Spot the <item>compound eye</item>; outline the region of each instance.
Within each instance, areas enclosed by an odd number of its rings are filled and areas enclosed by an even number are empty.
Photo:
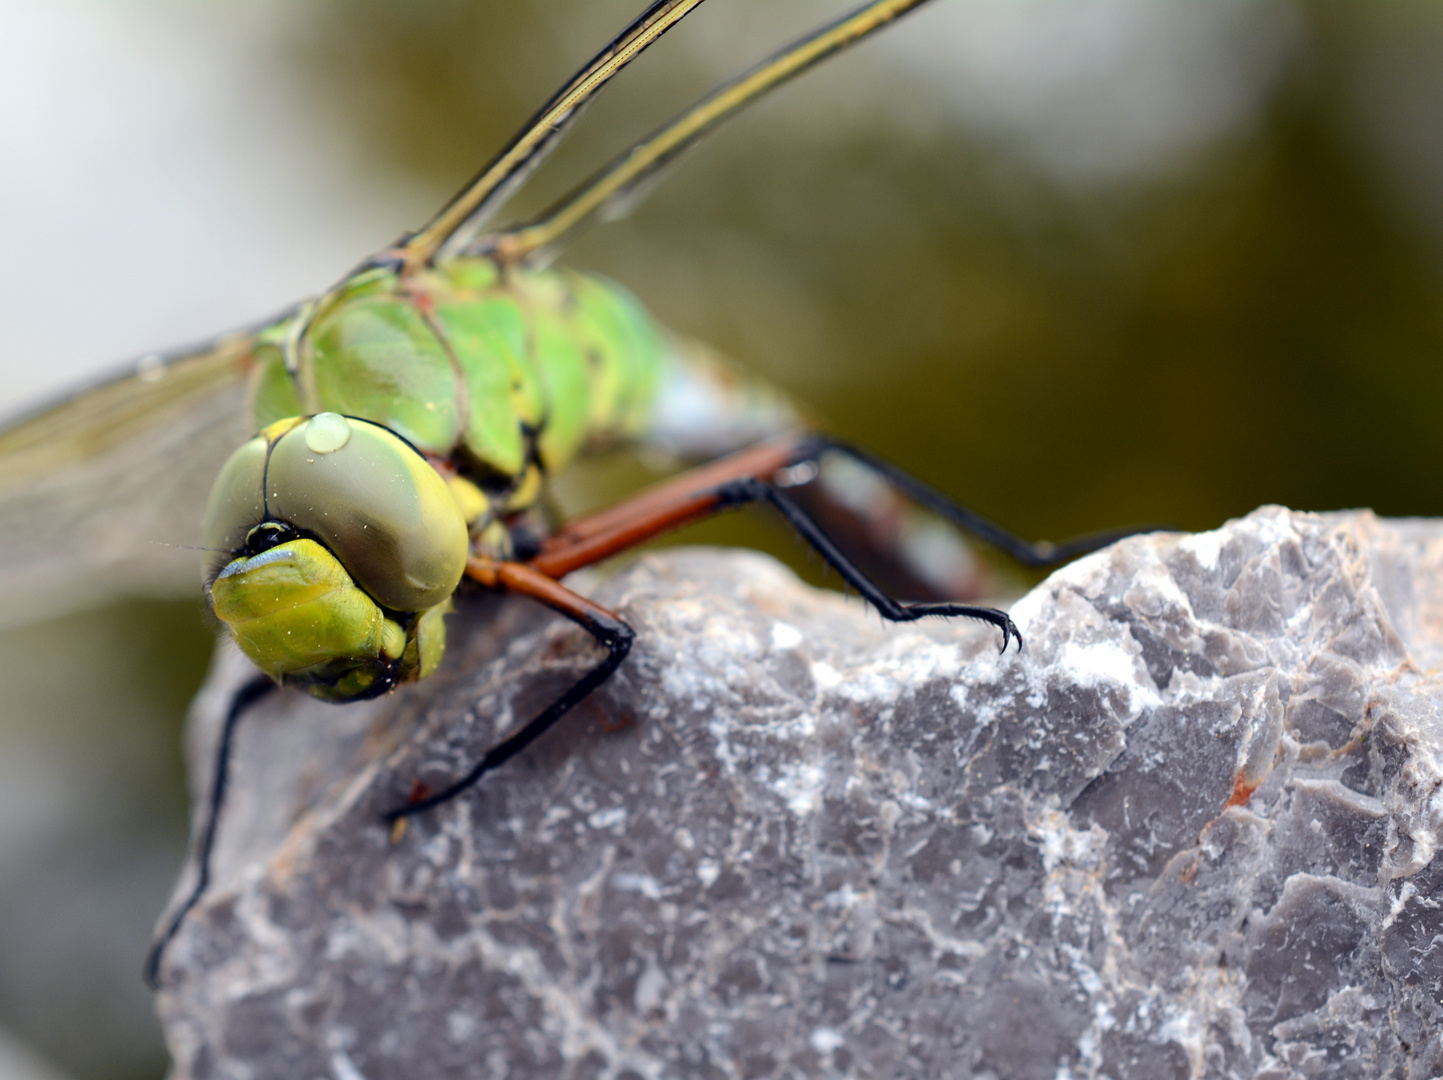
[[[318,537],[336,556],[360,586],[384,607],[403,612],[421,612],[447,599],[460,581],[469,551],[468,531],[460,509],[446,482],[414,448],[385,427],[324,412],[285,431],[272,445],[265,473],[265,514]]]
[[[265,517],[263,483],[269,447],[268,439],[262,434],[250,440],[237,449],[226,462],[211,489],[202,527],[202,542],[206,551],[203,577],[208,581],[244,547],[250,533]]]
[[[210,577],[238,551],[249,549],[258,529],[273,527],[286,533],[278,541],[299,533],[316,537],[336,556],[358,585],[382,606],[400,612],[422,612],[446,600],[459,582],[469,551],[468,531],[462,513],[447,483],[414,448],[385,427],[324,412],[310,418],[281,421],[239,448],[224,467],[210,495],[203,532],[205,546],[210,550]]]

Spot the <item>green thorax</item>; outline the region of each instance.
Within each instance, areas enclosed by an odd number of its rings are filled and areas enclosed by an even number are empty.
[[[391,269],[371,269],[356,275],[308,310],[265,331],[258,341],[251,416],[257,430],[282,418],[330,411],[373,421],[394,430],[426,453],[449,458],[490,486],[519,478],[533,462],[548,472],[561,468],[587,445],[636,435],[647,419],[662,374],[664,351],[659,331],[637,301],[619,286],[600,278],[568,270],[527,271],[501,268],[486,258],[465,258],[403,278]]]

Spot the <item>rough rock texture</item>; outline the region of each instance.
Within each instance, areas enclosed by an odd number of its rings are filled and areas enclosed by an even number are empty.
[[[396,843],[377,821],[418,779],[438,784],[553,694],[596,654],[582,633],[517,604],[476,598],[453,620],[454,646],[440,677],[374,704],[342,710],[282,696],[248,718],[219,850],[219,882],[173,946],[160,1005],[179,1076],[308,1078],[533,1077],[1220,1078],[1437,1077],[1443,1066],[1443,716],[1443,522],[1380,522],[1368,514],[1306,515],[1269,507],[1209,535],[1137,537],[1059,571],[1013,608],[1028,649],[998,657],[996,632],[972,625],[884,626],[858,602],[810,590],[755,553],[690,551],[650,556],[595,591],[638,628],[638,649],[611,686],[471,794],[424,816]],[[197,751],[210,744],[220,703],[244,671],[222,662],[197,708]]]

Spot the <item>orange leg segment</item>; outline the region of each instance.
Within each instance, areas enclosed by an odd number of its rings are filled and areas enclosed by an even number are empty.
[[[767,482],[781,469],[811,455],[807,453],[810,436],[795,434],[770,440],[681,474],[621,503],[565,524],[543,543],[541,552],[527,562],[531,567],[556,578],[609,557],[663,533],[724,509],[722,490],[727,484],[747,478]]]

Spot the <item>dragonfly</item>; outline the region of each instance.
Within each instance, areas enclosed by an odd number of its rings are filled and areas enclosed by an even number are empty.
[[[430,675],[442,661],[450,597],[464,584],[535,600],[591,633],[602,655],[575,683],[439,791],[420,789],[386,816],[393,826],[450,801],[526,748],[608,679],[625,660],[635,635],[624,619],[566,586],[567,576],[683,524],[749,504],[768,504],[888,621],[963,616],[995,626],[1003,653],[1022,638],[1006,611],[959,601],[902,602],[880,588],[807,511],[798,496],[837,457],[871,474],[891,490],[1032,567],[1060,563],[1135,530],[1113,531],[1058,545],[1029,543],[859,447],[812,429],[786,397],[739,373],[707,348],[663,331],[622,286],[550,263],[560,245],[582,225],[624,209],[681,153],[751,102],[930,1],[874,0],[825,24],[725,83],[633,145],[537,217],[498,229],[489,224],[611,79],[704,0],[656,0],[564,84],[481,172],[424,226],[369,258],[326,291],[256,324],[193,347],[145,357],[133,370],[0,429],[0,594],[22,599],[61,589],[100,591],[164,576],[148,538],[164,523],[199,518],[206,605],[258,671],[230,703],[216,752],[207,814],[196,838],[198,879],[157,938],[146,965],[147,981],[158,985],[166,945],[205,890],[226,788],[227,764],[242,716],[263,697],[285,686],[338,704],[371,698]],[[553,527],[542,511],[548,480],[574,460],[607,445],[657,445],[677,457],[714,459],[613,507]]]

